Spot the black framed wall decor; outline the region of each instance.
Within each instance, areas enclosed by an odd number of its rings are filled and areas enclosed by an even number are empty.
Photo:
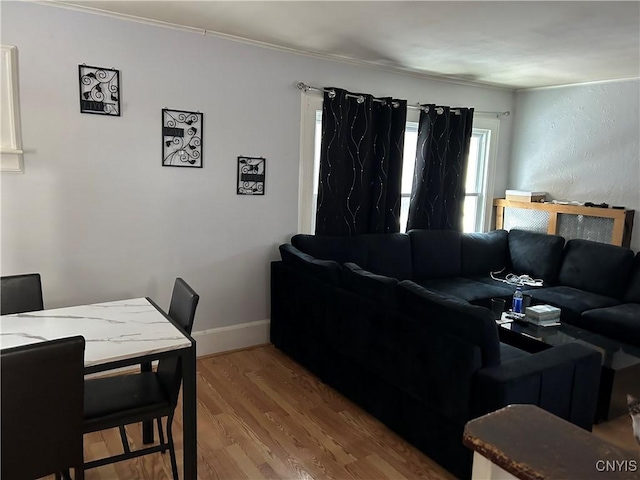
[[[85,65],[79,65],[79,86],[80,108],[80,113],[96,114],[110,116],[120,116],[120,74],[119,70],[105,68]]]
[[[266,159],[262,157],[253,157],[239,156],[237,170],[237,195],[264,195],[265,189],[266,165]]]
[[[200,112],[195,112],[179,110],[173,110],[164,108],[162,112],[162,166],[203,168],[203,114]]]

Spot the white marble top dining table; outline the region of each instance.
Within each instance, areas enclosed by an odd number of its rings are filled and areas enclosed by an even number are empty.
[[[182,358],[183,392],[182,404],[183,424],[183,478],[189,480],[197,478],[197,453],[195,341],[176,327],[168,317],[146,297],[69,307],[0,316],[0,349],[3,349],[77,335],[85,337],[85,373],[91,373],[143,362],[149,362],[162,356],[177,355]]]
[[[0,316],[0,348],[7,348],[76,335],[82,335],[85,339],[85,367],[97,365],[188,347],[192,344],[146,297],[123,300]]]

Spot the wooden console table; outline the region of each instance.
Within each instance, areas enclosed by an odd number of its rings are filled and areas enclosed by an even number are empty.
[[[540,480],[573,479],[637,479],[640,475],[640,455],[636,452],[625,450],[605,441],[590,433],[534,405],[512,405],[467,422],[464,429],[463,444],[474,451],[472,480],[509,479]]]
[[[580,238],[627,247],[627,249],[630,245],[635,210],[590,207],[550,203],[509,201],[504,199],[495,199],[494,204],[496,211],[496,228],[509,230],[516,228],[563,236],[567,240],[574,238]]]

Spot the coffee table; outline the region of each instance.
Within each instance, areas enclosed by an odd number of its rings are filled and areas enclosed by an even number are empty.
[[[609,420],[628,412],[626,395],[631,393],[636,395],[640,394],[640,348],[567,324],[556,326],[542,327],[519,321],[508,321],[503,313],[503,318],[498,324],[498,329],[500,341],[528,352],[533,353],[567,343],[581,343],[602,353],[602,367],[595,423]]]

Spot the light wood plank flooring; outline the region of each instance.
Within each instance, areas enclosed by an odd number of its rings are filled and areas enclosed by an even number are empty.
[[[453,479],[448,472],[392,432],[374,418],[343,397],[272,346],[263,346],[197,360],[198,380],[198,442],[199,452],[198,473],[199,479],[339,479]],[[147,456],[86,471],[86,480],[160,480],[172,477],[168,453]],[[85,459],[89,460],[122,451],[117,429],[85,435]],[[610,441],[631,450],[638,448],[632,436],[630,419],[627,415],[594,428],[595,433]],[[179,467],[181,472],[181,419],[179,406],[174,423],[174,428]],[[126,429],[133,449],[142,444],[140,426],[131,426]]]

